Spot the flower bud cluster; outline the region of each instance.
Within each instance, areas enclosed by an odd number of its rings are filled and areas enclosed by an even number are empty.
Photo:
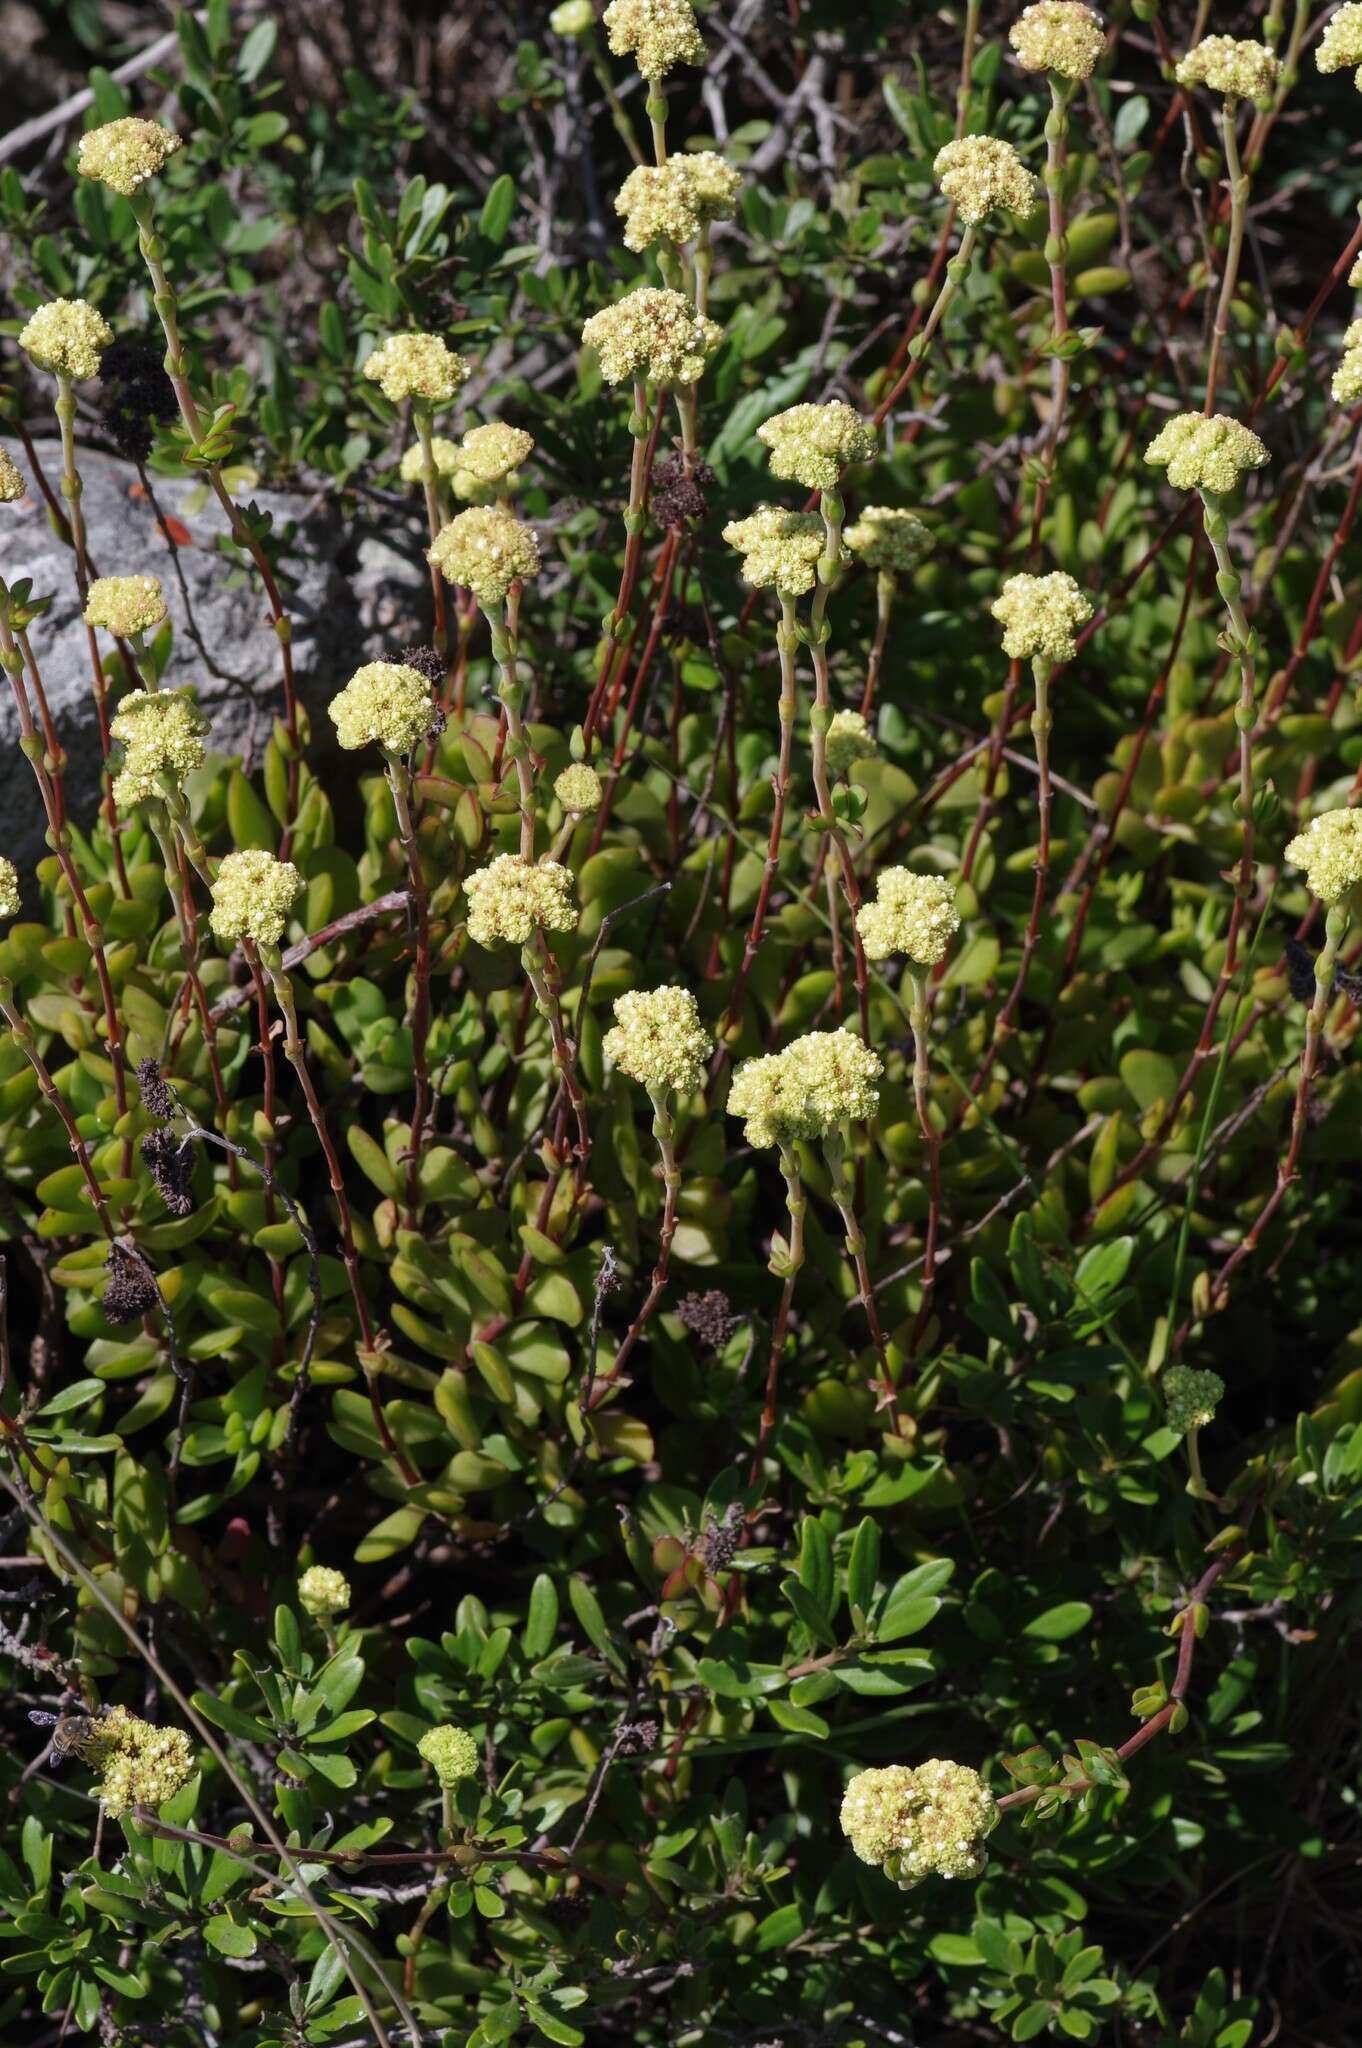
[[[428,681],[414,667],[378,660],[360,667],[328,706],[341,748],[350,752],[375,742],[388,753],[401,756],[410,753],[430,732],[437,716]]]
[[[1171,417],[1145,451],[1145,462],[1166,468],[1169,482],[1178,489],[1198,489],[1222,496],[1232,492],[1246,472],[1263,466],[1269,461],[1268,451],[1256,433],[1229,415],[1184,413]]]
[[[877,873],[875,901],[863,903],[857,913],[857,926],[867,958],[877,960],[903,953],[915,967],[929,968],[941,963],[961,922],[954,885],[939,876],[921,875],[903,867],[888,867]]]
[[[1075,633],[1093,617],[1094,605],[1070,575],[1059,571],[1043,575],[1017,574],[1007,580],[991,608],[993,617],[1005,627],[1003,650],[1011,659],[1043,658],[1056,663],[1072,660],[1076,652]]]
[[[626,991],[614,1003],[615,1025],[603,1037],[604,1057],[632,1079],[649,1090],[673,1089],[680,1095],[692,1095],[700,1085],[714,1043],[700,1021],[696,1000],[691,990],[673,984],[646,991]]]
[[[884,1070],[879,1056],[848,1030],[807,1033],[779,1053],[747,1060],[734,1073],[727,1106],[730,1114],[743,1118],[746,1141],[759,1148],[785,1147],[802,1140],[822,1140],[847,1121],[865,1121],[876,1113],[880,1096],[874,1084]]]
[[[757,438],[769,449],[771,472],[778,478],[796,481],[809,490],[835,491],[848,464],[873,460],[878,448],[878,430],[843,400],[821,404],[801,403],[772,417],[757,429]]]
[[[578,922],[578,911],[572,897],[573,879],[570,871],[555,861],[532,862],[517,854],[504,854],[466,877],[463,886],[467,904],[467,934],[479,945],[489,948],[499,943],[524,945],[537,930],[572,931]]]
[[[110,724],[111,737],[123,746],[122,762],[113,784],[113,798],[119,809],[127,809],[165,793],[167,783],[180,790],[187,776],[205,762],[204,738],[210,727],[189,688],[172,691],[133,690],[120,704]]]
[[[993,211],[1006,211],[1023,220],[1033,212],[1040,192],[1036,179],[1025,167],[1012,144],[986,136],[968,136],[945,144],[935,158],[934,171],[945,197],[953,202],[966,225],[978,225]]]
[[[845,1791],[840,1816],[842,1827],[860,1861],[881,1867],[905,1889],[932,1874],[953,1878],[979,1876],[986,1863],[985,1841],[1000,1816],[995,1798],[978,1774],[970,1768],[947,1760],[930,1759],[915,1768],[901,1765],[866,1770],[853,1777]]]
[[[19,342],[39,369],[80,382],[98,375],[103,351],[114,341],[113,329],[98,311],[83,300],[59,298],[35,310],[19,334]]]
[[[222,942],[230,944],[246,939],[263,946],[277,946],[284,933],[290,910],[306,884],[293,863],[279,860],[262,849],[250,848],[227,853],[220,862],[212,888],[211,929]]]

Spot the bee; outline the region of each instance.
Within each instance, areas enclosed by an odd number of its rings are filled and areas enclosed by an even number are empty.
[[[40,1710],[30,1710],[28,1718],[32,1724],[53,1730],[48,1743],[53,1764],[59,1764],[72,1754],[88,1762],[99,1724],[95,1717],[82,1713],[55,1714]]]

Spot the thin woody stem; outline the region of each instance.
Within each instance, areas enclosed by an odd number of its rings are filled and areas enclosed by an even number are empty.
[[[649,1090],[653,1108],[653,1133],[659,1148],[664,1189],[664,1203],[659,1236],[659,1249],[647,1296],[625,1335],[607,1372],[600,1376],[596,1386],[601,1390],[617,1380],[632,1352],[656,1311],[669,1282],[671,1252],[678,1221],[681,1174],[674,1143],[675,1133],[666,1088]]]
[[[522,949],[521,959],[539,1011],[549,1026],[553,1061],[569,1103],[577,1133],[574,1155],[574,1176],[579,1195],[584,1185],[585,1168],[590,1155],[591,1143],[585,1100],[577,1071],[575,1051],[564,1024],[557,986],[557,966],[542,929],[537,929],[532,938]]]
[[[535,860],[535,800],[533,767],[522,718],[523,687],[519,679],[514,611],[509,596],[503,619],[487,606],[483,609],[491,634],[493,656],[498,668],[497,695],[506,717],[506,737],[503,755],[513,763],[517,780],[520,820],[520,857],[528,862]]]
[[[865,1313],[874,1350],[881,1391],[892,1397],[892,1383],[889,1375],[886,1344],[878,1313],[866,1255],[866,1239],[856,1214],[854,1176],[848,1166],[845,1129],[838,1125],[824,1138],[824,1150],[830,1178],[833,1199],[842,1220],[847,1251],[855,1269],[860,1303]]]
[[[797,1159],[792,1150],[782,1145],[780,1149],[780,1168],[785,1181],[789,1229],[786,1252],[780,1269],[783,1273],[782,1294],[773,1326],[762,1415],[748,1482],[753,1483],[760,1473],[762,1460],[775,1428],[778,1412],[779,1374],[786,1341],[796,1282],[804,1261],[804,1223],[807,1206]]]
[[[779,719],[780,731],[778,762],[773,779],[774,804],[764,867],[751,922],[726,1009],[713,1071],[717,1073],[726,1056],[726,1040],[740,1022],[742,1003],[750,970],[763,936],[767,911],[779,864],[785,813],[790,789],[793,734],[797,707],[795,657],[798,639],[794,598],[780,591],[781,617],[775,633],[780,667]]]
[[[1215,410],[1222,358],[1229,329],[1234,296],[1237,286],[1245,236],[1250,180],[1241,163],[1237,135],[1238,100],[1227,98],[1223,106],[1221,121],[1230,205],[1230,226],[1220,290],[1209,348],[1204,413],[1209,417]]]
[[[443,522],[439,492],[439,474],[434,449],[433,421],[429,406],[418,403],[413,406],[413,420],[422,454],[421,476],[426,507],[429,536],[433,544],[438,536]],[[449,644],[444,577],[434,561],[429,564],[434,618],[433,645],[448,669]]]
[[[808,638],[815,679],[815,694],[810,716],[813,781],[821,823],[832,852],[832,863],[847,906],[862,1038],[870,1043],[869,975],[855,916],[860,906],[860,894],[850,853],[834,810],[827,761],[827,734],[832,718],[828,656],[830,629],[827,618],[828,599],[841,563],[844,508],[839,492],[823,492],[819,500],[825,535],[824,548],[818,562],[816,587],[811,609]]]
[[[409,1163],[406,1207],[409,1222],[414,1223],[420,1209],[420,1168],[426,1122],[432,1109],[427,1050],[431,1012],[430,993],[431,974],[429,896],[410,803],[411,777],[407,761],[385,752],[385,772],[393,798],[400,838],[408,868],[415,939],[412,999],[409,1014],[412,1043],[414,1095],[409,1144]]]
[[[927,974],[909,965],[906,971],[910,990],[909,1018],[914,1042],[913,1086],[915,1106],[928,1164],[929,1204],[923,1259],[922,1295],[914,1335],[914,1350],[921,1344],[930,1322],[936,1281],[937,1249],[942,1207],[941,1140],[933,1118],[930,1090],[930,986]]]
[[[82,502],[83,486],[76,460],[75,433],[76,403],[70,378],[58,373],[55,411],[59,426],[63,468],[59,486],[66,507],[76,570],[76,578],[82,613],[86,605],[91,577]],[[92,688],[103,761],[101,772],[102,807],[124,890],[127,894],[127,876],[123,871],[120,833],[109,762],[111,746],[107,680],[95,629],[87,622],[84,626],[91,667]]]

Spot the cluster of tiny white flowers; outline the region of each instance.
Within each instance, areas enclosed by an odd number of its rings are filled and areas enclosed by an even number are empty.
[[[103,628],[118,637],[129,637],[152,630],[166,618],[167,610],[160,580],[150,573],[129,576],[96,578],[88,587],[84,616],[86,624]]]
[[[16,502],[24,496],[27,488],[25,478],[6,450],[0,447],[0,502]]]
[[[1097,14],[1080,0],[1034,0],[1009,30],[1009,41],[1022,67],[1031,72],[1052,71],[1074,82],[1090,77],[1105,48],[1105,32]]]
[[[771,472],[778,478],[796,481],[809,490],[834,491],[847,465],[873,460],[878,448],[878,430],[843,400],[820,404],[800,403],[772,417],[757,428],[757,438],[769,449]]]
[[[941,963],[961,922],[954,885],[939,876],[921,875],[902,867],[888,867],[877,872],[875,901],[863,903],[857,913],[857,926],[867,958],[877,960],[903,953],[916,967],[929,968]]]
[[[759,1148],[787,1147],[801,1140],[821,1140],[845,1122],[866,1120],[876,1113],[880,1096],[874,1084],[884,1070],[879,1056],[850,1031],[807,1033],[780,1052],[747,1060],[735,1070],[727,1105],[729,1114],[743,1118],[746,1141]]]
[[[247,939],[260,946],[275,947],[284,934],[289,912],[306,884],[293,863],[279,860],[262,849],[250,848],[231,852],[221,859],[212,887],[211,929],[222,942],[232,944]]]
[[[385,397],[395,404],[414,399],[429,404],[447,403],[454,398],[471,373],[471,365],[438,336],[416,332],[391,336],[370,353],[362,368],[366,378],[378,383]]]
[[[142,183],[162,169],[170,156],[182,147],[182,139],[172,131],[151,120],[127,116],[92,129],[82,136],[78,149],[77,174],[103,184],[122,196],[131,197]]]
[[[840,1814],[841,1825],[860,1861],[880,1866],[905,1889],[932,1874],[950,1878],[978,1876],[986,1864],[985,1840],[1000,1816],[996,1800],[976,1771],[948,1760],[931,1759],[916,1767],[898,1765],[864,1771],[852,1778],[845,1791]]]
[[[1352,321],[1345,332],[1343,357],[1333,376],[1331,388],[1333,398],[1340,404],[1355,404],[1362,395],[1362,319]]]
[[[0,918],[11,919],[18,915],[21,907],[20,883],[17,869],[8,858],[0,857]]]
[[[1349,0],[1330,17],[1316,47],[1316,62],[1320,73],[1328,74],[1343,68],[1358,67],[1355,83],[1362,91],[1362,0]]]
[[[467,904],[466,926],[470,937],[483,948],[505,943],[524,945],[538,929],[569,932],[577,925],[578,912],[572,896],[573,878],[569,870],[553,860],[534,863],[517,854],[504,854],[466,877],[463,886]]]
[[[753,588],[775,588],[786,597],[797,597],[811,590],[816,580],[817,565],[825,545],[825,529],[820,515],[763,505],[747,517],[729,523],[721,530],[724,540],[742,553],[741,577]]]
[[[514,582],[531,580],[540,573],[541,560],[536,532],[500,507],[472,507],[461,513],[441,529],[426,554],[450,583],[468,587],[484,606],[503,602]]]
[[[446,1723],[431,1728],[422,1735],[417,1744],[418,1752],[434,1771],[441,1787],[450,1787],[476,1774],[480,1760],[476,1741],[470,1733],[454,1724]]]
[[[1362,809],[1338,808],[1317,815],[1285,848],[1285,859],[1292,865],[1304,869],[1311,893],[1327,906],[1336,903],[1362,881]]]
[[[113,783],[114,802],[122,810],[163,794],[168,783],[180,789],[189,773],[202,766],[206,757],[203,741],[210,727],[189,688],[172,691],[135,690],[122,700],[110,724],[111,737],[122,745],[122,762]]]
[[[877,744],[863,714],[852,710],[839,710],[833,714],[825,739],[827,765],[834,775],[843,775],[857,761],[871,758],[877,753]]]
[[[35,310],[19,334],[19,342],[39,369],[79,382],[98,375],[103,351],[114,339],[113,330],[99,312],[84,300],[59,298]]]
[[[1266,44],[1220,35],[1207,36],[1176,64],[1175,76],[1179,85],[1202,85],[1228,99],[1249,98],[1258,99],[1269,95],[1277,81],[1280,66],[1274,52]]]
[[[351,1588],[344,1574],[336,1568],[314,1565],[304,1571],[297,1582],[299,1603],[307,1614],[315,1618],[326,1618],[346,1611],[351,1604]]]
[[[663,77],[679,64],[698,66],[705,64],[707,53],[690,0],[611,0],[603,16],[611,52],[618,56],[632,55],[642,76],[651,81]]]
[[[341,749],[352,751],[374,742],[393,755],[406,755],[429,734],[436,715],[429,682],[418,671],[404,664],[380,661],[361,666],[328,706]]]
[[[1076,652],[1075,633],[1092,618],[1095,607],[1071,576],[1061,570],[1040,576],[1017,574],[1007,580],[991,608],[992,614],[1005,628],[1003,650],[1012,659],[1044,658],[1056,663],[1071,660]]]
[[[703,1079],[705,1063],[713,1050],[713,1041],[701,1023],[694,993],[678,985],[669,985],[646,991],[625,991],[614,1002],[615,1025],[604,1035],[603,1048],[607,1060],[640,1085],[650,1090],[674,1089],[680,1095],[692,1095]]]
[[[1222,496],[1234,491],[1242,475],[1267,463],[1270,456],[1259,436],[1232,416],[1185,413],[1173,416],[1145,450],[1145,462],[1166,467],[1169,483],[1180,489],[1198,489]]]
[[[935,158],[934,171],[944,196],[953,202],[966,225],[977,225],[993,211],[1007,211],[1020,218],[1030,217],[1040,195],[1037,180],[1025,167],[1012,144],[988,136],[968,136],[945,144]]]
[[[935,544],[932,532],[917,515],[906,509],[871,505],[863,509],[858,518],[844,530],[845,545],[855,557],[880,574],[892,576],[911,573],[931,552]]]
[[[698,313],[689,300],[673,290],[643,286],[588,318],[582,329],[582,341],[597,353],[605,382],[613,385],[633,379],[649,378],[664,390],[697,382],[722,335],[717,323]]]
[[[554,782],[554,794],[564,810],[585,813],[593,812],[599,808],[603,793],[600,777],[594,769],[584,762],[574,762],[560,772]]]
[[[132,1808],[158,1808],[187,1782],[194,1770],[189,1735],[181,1729],[154,1726],[118,1705],[99,1723],[82,1752],[103,1777],[97,1795],[104,1812],[114,1818]]]

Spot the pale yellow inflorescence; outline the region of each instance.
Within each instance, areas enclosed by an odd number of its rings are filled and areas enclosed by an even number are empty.
[[[932,1874],[950,1878],[978,1876],[986,1865],[986,1839],[1000,1816],[996,1800],[975,1770],[947,1760],[931,1759],[915,1768],[899,1765],[862,1771],[846,1787],[840,1814],[842,1828],[860,1861],[882,1867],[903,1889]]]
[[[361,666],[328,706],[341,748],[350,752],[374,742],[392,755],[406,755],[429,734],[436,715],[429,681],[416,670],[404,664],[378,661]]]
[[[470,1733],[454,1724],[444,1723],[429,1729],[417,1742],[418,1752],[434,1771],[441,1787],[450,1787],[476,1774],[479,1761],[477,1744]]]
[[[713,1050],[713,1042],[701,1023],[694,993],[680,986],[669,985],[646,991],[627,991],[616,998],[614,1005],[615,1025],[603,1036],[604,1057],[632,1079],[652,1092],[672,1088],[682,1095],[692,1095],[701,1084],[706,1061]]]
[[[1005,628],[1003,650],[1012,659],[1044,658],[1052,662],[1070,661],[1076,653],[1075,633],[1093,617],[1094,605],[1069,574],[1058,571],[1039,576],[1022,573],[1009,577],[991,608],[992,614]]]
[[[0,918],[11,919],[18,915],[21,907],[21,898],[18,871],[8,858],[0,857]]]
[[[708,54],[690,0],[610,0],[603,17],[611,52],[617,56],[632,55],[642,76],[650,81],[660,79],[679,64],[702,66]]]
[[[1166,467],[1169,483],[1180,489],[1199,489],[1219,496],[1233,492],[1243,474],[1266,464],[1269,458],[1265,445],[1253,431],[1231,416],[1186,413],[1171,417],[1145,451],[1145,462]]]
[[[599,808],[603,793],[602,783],[596,771],[584,762],[574,762],[560,772],[553,783],[554,793],[564,810],[585,813],[594,812]]]
[[[118,1705],[98,1723],[82,1753],[102,1777],[97,1796],[105,1813],[113,1818],[133,1808],[157,1808],[181,1789],[193,1774],[192,1750],[188,1733],[178,1728],[156,1727]]]
[[[1266,44],[1213,34],[1205,38],[1176,64],[1175,77],[1182,86],[1200,85],[1229,99],[1266,97],[1276,84],[1280,67],[1275,53]]]
[[[595,16],[591,0],[560,0],[560,4],[553,8],[549,16],[549,26],[556,33],[567,38],[581,37],[589,33],[594,24]]]
[[[1225,1391],[1224,1379],[1212,1371],[1174,1365],[1163,1375],[1162,1383],[1167,1427],[1184,1435],[1191,1429],[1205,1427],[1213,1420],[1219,1402]]]
[[[438,477],[449,479],[453,477],[461,466],[462,452],[458,443],[446,437],[431,436],[431,452]],[[401,459],[400,472],[403,482],[420,483],[424,481],[425,454],[419,441],[406,450]]]
[[[1285,847],[1285,858],[1291,865],[1304,869],[1311,893],[1327,906],[1334,904],[1362,882],[1362,809],[1338,808],[1317,815]]]
[[[857,913],[857,926],[867,958],[877,960],[903,953],[916,968],[932,968],[944,960],[961,922],[954,885],[938,875],[922,875],[902,867],[888,867],[876,874],[876,899],[862,904]]]
[[[1098,15],[1080,0],[1038,0],[1027,6],[1009,31],[1009,41],[1022,68],[1034,72],[1051,71],[1074,82],[1090,77],[1105,48],[1105,31]]]
[[[456,470],[483,487],[503,482],[512,475],[534,450],[534,437],[525,430],[499,420],[472,427],[466,431],[459,446]]]
[[[119,705],[110,725],[111,737],[123,746],[122,763],[113,783],[113,798],[118,809],[129,809],[146,800],[163,795],[168,784],[179,790],[190,773],[204,764],[205,756],[204,738],[210,727],[189,688],[172,691],[133,690]]]
[[[314,1618],[327,1618],[346,1611],[351,1603],[351,1588],[344,1574],[338,1569],[321,1565],[312,1565],[304,1571],[298,1581],[298,1601],[306,1613]]]
[[[871,505],[863,509],[858,518],[846,528],[844,536],[847,547],[854,556],[879,573],[892,576],[911,573],[931,552],[935,544],[932,532],[917,515],[906,509]]]
[[[1351,322],[1344,335],[1344,354],[1332,380],[1331,389],[1334,400],[1341,404],[1352,404],[1362,397],[1362,319]]]
[[[125,576],[96,578],[88,587],[84,617],[86,624],[103,628],[116,636],[129,637],[151,631],[166,619],[167,610],[160,580],[150,573]]]
[[[539,575],[541,563],[537,534],[504,509],[493,507],[470,507],[442,528],[426,554],[449,582],[467,587],[484,606],[502,603],[514,582],[530,580]]]
[[[516,853],[497,856],[488,866],[468,874],[463,885],[467,906],[466,926],[469,935],[478,945],[489,948],[501,943],[525,945],[537,930],[569,932],[577,925],[578,911],[573,899],[573,878],[570,871],[555,861],[535,863]]]
[[[211,928],[218,938],[228,944],[245,939],[266,947],[277,946],[284,933],[290,909],[305,886],[303,877],[291,862],[281,861],[261,848],[247,848],[223,856],[212,886]]]
[[[688,187],[694,208],[702,222],[711,222],[732,218],[742,183],[742,173],[715,151],[690,151],[669,160]]]
[[[698,311],[681,293],[645,285],[587,319],[582,330],[582,341],[597,353],[604,379],[609,385],[647,377],[664,390],[697,382],[721,338],[721,328]]]
[[[742,553],[741,577],[753,588],[775,588],[787,597],[797,597],[811,590],[816,580],[817,564],[825,546],[824,525],[819,515],[763,505],[747,517],[728,523],[721,532],[724,540]]]
[[[844,775],[855,762],[874,757],[878,750],[876,741],[864,716],[855,710],[840,710],[834,713],[827,730],[825,741],[827,766],[833,775]]]
[[[19,334],[19,343],[40,370],[79,382],[99,374],[102,353],[114,340],[113,330],[99,312],[84,300],[59,298],[37,308]]]
[[[796,481],[809,490],[834,491],[847,465],[873,460],[878,448],[878,431],[844,400],[821,404],[803,403],[784,410],[757,427],[757,438],[768,448],[771,471],[778,478]]]
[[[778,1053],[747,1060],[735,1070],[727,1106],[729,1114],[743,1118],[746,1141],[759,1148],[778,1146],[785,1149],[799,1140],[821,1140],[846,1121],[864,1121],[875,1114],[880,1097],[874,1083],[884,1070],[879,1056],[848,1030],[808,1033]]]
[[[82,176],[101,183],[122,196],[131,197],[146,180],[161,171],[170,157],[183,146],[181,137],[155,121],[136,117],[124,117],[89,130],[80,138],[76,171]]]
[[[0,447],[0,502],[16,502],[25,496],[27,487],[25,478],[6,450]]]
[[[1353,289],[1362,289],[1362,254],[1354,262],[1347,279],[1348,286]]]
[[[677,159],[662,165],[638,165],[630,172],[614,199],[615,211],[625,223],[623,241],[630,250],[640,253],[660,241],[682,246],[696,237],[701,224],[689,184],[679,171]]]
[[[1343,68],[1358,67],[1356,78],[1357,87],[1362,91],[1362,0],[1349,0],[1330,17],[1316,47],[1316,64],[1321,73],[1328,74]]]
[[[431,405],[452,401],[471,373],[471,365],[438,336],[417,332],[391,336],[378,346],[363,363],[363,375],[378,383],[385,397],[395,404],[414,399]]]
[[[976,225],[994,211],[1005,211],[1024,219],[1033,212],[1040,192],[1036,178],[1026,169],[1011,143],[985,136],[969,136],[946,143],[936,156],[933,169],[945,197],[952,201],[965,224]]]

